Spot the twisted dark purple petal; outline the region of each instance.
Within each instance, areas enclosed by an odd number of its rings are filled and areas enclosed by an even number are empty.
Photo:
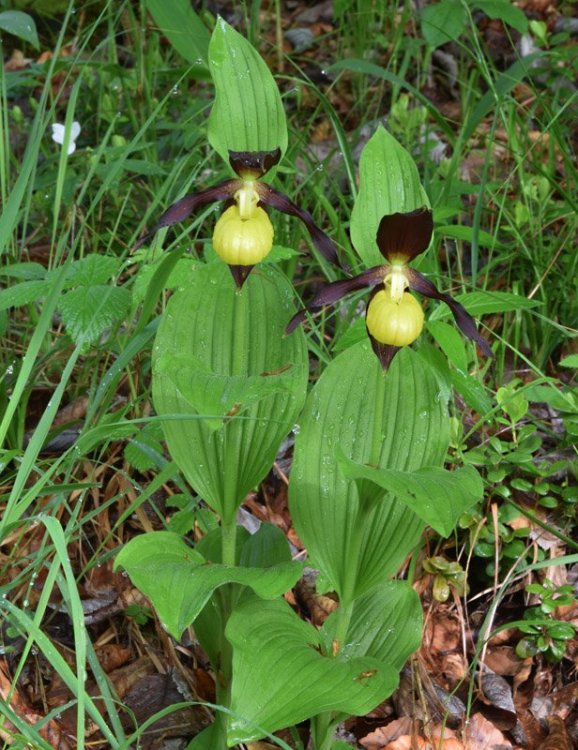
[[[345,296],[353,292],[366,287],[376,286],[382,282],[387,268],[388,267],[383,265],[374,267],[365,271],[357,276],[347,279],[334,282],[323,287],[313,298],[308,304],[305,310],[298,312],[290,321],[286,328],[286,334],[290,333],[301,323],[305,320],[307,311],[319,308],[329,304],[333,304]]]
[[[384,216],[380,222],[376,238],[377,244],[382,255],[391,263],[407,263],[426,250],[430,243],[433,231],[433,225],[432,212],[426,206],[408,213],[396,213]]]
[[[469,338],[476,342],[486,356],[493,357],[493,353],[489,345],[478,331],[474,320],[461,304],[448,294],[444,293],[438,291],[434,284],[421,274],[413,269],[406,269],[410,288],[427,297],[444,301],[449,307],[460,330]]]
[[[295,216],[301,220],[307,228],[315,246],[325,258],[336,266],[340,266],[338,258],[336,246],[330,238],[317,226],[309,212],[293,203],[287,196],[264,183],[256,183],[255,187],[259,195],[261,202],[289,215]]]
[[[199,208],[210,203],[225,200],[232,197],[236,191],[242,186],[242,181],[238,179],[231,179],[202,191],[186,196],[175,203],[166,210],[152,230],[139,239],[135,246],[135,250],[139,248],[153,236],[159,229],[173,225],[182,221]]]

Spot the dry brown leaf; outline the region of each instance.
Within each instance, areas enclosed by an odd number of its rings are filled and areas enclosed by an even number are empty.
[[[496,674],[503,676],[515,676],[524,670],[524,662],[516,655],[514,647],[510,646],[499,646],[495,648],[489,649],[485,659],[485,665]],[[530,659],[526,661],[533,662]]]
[[[494,747],[498,747],[502,750],[512,747],[511,743],[506,739],[502,732],[498,729],[480,713],[476,713],[472,717],[465,731],[465,742],[468,750],[493,750]]]
[[[444,655],[441,661],[441,672],[448,684],[453,688],[460,682],[466,678],[468,671],[468,664],[466,659],[462,653],[455,653]]]
[[[338,606],[337,602],[329,596],[322,595],[317,593],[315,583],[316,577],[313,573],[306,570],[303,576],[297,584],[295,588],[296,596],[309,611],[313,624],[320,627],[327,618]]]
[[[30,725],[35,725],[45,718],[38,714],[30,708],[18,690],[14,689],[8,676],[8,672],[4,661],[0,661],[0,701],[9,706],[18,717]],[[71,750],[71,746],[55,719],[51,719],[39,729],[39,734],[56,750]],[[5,719],[0,727],[0,736],[9,747],[12,743],[14,734],[18,731]]]
[[[499,675],[489,671],[484,671],[481,680],[481,685],[485,699],[493,706],[512,715],[512,718],[515,722],[516,710],[514,705],[511,686],[504,678]]]
[[[392,721],[385,726],[381,727],[370,733],[360,740],[358,743],[369,750],[379,750],[394,740],[403,735],[409,735],[414,721],[410,716],[404,716]]]
[[[132,651],[130,647],[123,647],[118,644],[111,643],[101,646],[95,650],[99,662],[106,673],[110,673],[128,663],[131,657]]]
[[[520,4],[521,9],[531,13],[543,14],[550,10],[553,10],[554,6],[553,0],[523,0]]]
[[[422,738],[420,737],[413,737],[409,735],[403,735],[394,741],[387,744],[384,748],[384,750],[432,750],[431,745]]]
[[[383,750],[465,750],[463,744],[457,738],[436,739],[433,743],[420,737],[413,737],[409,735],[405,735],[400,737],[396,740],[388,744]]]
[[[52,427],[54,427],[73,422],[82,420],[86,415],[89,400],[89,396],[80,396],[75,399],[65,406],[58,410],[53,422]]]
[[[549,717],[549,735],[539,746],[536,750],[572,750],[572,742],[566,729],[564,721],[560,718],[556,716]]]
[[[21,70],[25,68],[33,62],[33,60],[24,56],[23,52],[19,49],[14,49],[11,56],[9,60],[7,60],[4,67],[6,71],[17,71]]]
[[[446,654],[452,651],[456,651],[460,649],[461,641],[461,627],[455,612],[451,609],[449,605],[440,605],[430,612],[425,624],[424,633],[424,648],[430,658],[432,654],[436,654],[440,652]]]

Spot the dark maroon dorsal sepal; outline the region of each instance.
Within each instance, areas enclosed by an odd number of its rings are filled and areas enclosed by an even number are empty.
[[[272,151],[242,152],[233,151],[229,150],[229,161],[232,168],[238,176],[244,179],[258,179],[265,175],[270,169],[278,163],[281,157],[281,149],[278,148]]]

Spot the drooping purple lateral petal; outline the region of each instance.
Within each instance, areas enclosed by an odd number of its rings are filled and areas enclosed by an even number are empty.
[[[278,148],[272,151],[246,152],[238,152],[229,150],[229,161],[232,168],[238,176],[244,179],[258,179],[264,175],[274,166],[278,163],[281,157],[281,149]]]
[[[299,325],[305,321],[308,310],[304,309],[295,314],[291,319],[287,325],[285,329],[285,335],[288,335],[294,331]]]
[[[202,191],[186,196],[175,203],[166,210],[152,230],[139,239],[135,246],[135,250],[139,248],[153,236],[159,229],[179,223],[201,207],[212,202],[222,201],[232,197],[237,190],[242,186],[242,181],[237,179],[231,179]]]
[[[299,207],[295,204],[285,195],[265,183],[257,183],[255,186],[260,198],[261,202],[289,215],[295,216],[303,222],[307,228],[315,246],[325,258],[336,266],[340,266],[336,247],[332,240],[316,225],[310,213],[306,210]]]
[[[382,255],[391,263],[407,263],[426,250],[430,243],[433,231],[433,225],[432,212],[426,206],[408,213],[396,213],[384,216],[381,220],[377,232],[376,241]]]
[[[382,282],[387,268],[386,266],[377,266],[363,272],[357,276],[351,278],[330,283],[322,288],[312,299],[307,305],[305,310],[298,312],[290,321],[286,329],[286,333],[289,333],[305,320],[307,311],[319,308],[329,304],[333,304],[345,296],[353,292],[366,287],[376,286]]]
[[[471,315],[467,312],[463,306],[447,293],[439,292],[433,283],[420,273],[413,269],[406,269],[407,271],[410,289],[414,290],[427,297],[440,300],[446,303],[449,307],[458,326],[463,333],[478,344],[485,355],[489,357],[493,357],[493,353],[488,343],[479,333],[475,322]]]
[[[238,289],[241,289],[247,278],[250,273],[254,267],[253,265],[229,265],[229,270],[230,270],[236,285]]]

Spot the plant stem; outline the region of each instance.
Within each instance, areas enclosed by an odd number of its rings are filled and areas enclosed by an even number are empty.
[[[229,707],[230,703],[230,691],[232,675],[232,648],[224,633],[224,628],[221,634],[220,656],[220,662],[216,678],[216,686],[217,702],[221,705]],[[232,566],[236,565],[236,544],[237,526],[234,517],[232,521],[221,519],[221,560],[224,565]],[[236,598],[235,586],[228,584],[219,589],[217,593],[221,611],[222,621],[225,626],[235,604]],[[217,736],[213,738],[216,745],[215,750],[226,750],[226,714],[219,711],[214,719],[217,726]]]
[[[373,465],[378,465],[383,443],[383,426],[385,398],[385,386],[384,381],[385,375],[380,368],[376,368],[377,383],[372,436],[371,454],[369,458],[369,463]]]
[[[221,528],[221,540],[222,562],[225,565],[234,566],[236,563],[236,541],[237,527],[235,519],[228,522],[222,519]]]
[[[246,374],[246,362],[248,349],[247,342],[247,319],[248,289],[244,288],[235,292],[235,309],[234,338],[231,344],[233,352],[232,375],[237,375]]]
[[[358,515],[350,537],[348,548],[348,565],[342,590],[340,594],[340,606],[336,614],[337,622],[334,636],[335,656],[342,650],[347,641],[347,635],[353,614],[359,565],[362,551],[366,525],[373,508],[373,504],[363,502],[363,498],[359,498]],[[315,750],[330,750],[333,743],[336,721],[334,712],[325,712],[313,718],[311,724]],[[379,461],[382,441],[382,424],[385,395],[382,373],[379,369],[378,376],[377,400],[375,406],[375,419],[373,425],[373,436],[369,462],[376,465]]]
[[[334,739],[334,716],[332,712],[325,712],[314,717],[311,721],[311,732],[315,750],[330,750],[332,744]]]

